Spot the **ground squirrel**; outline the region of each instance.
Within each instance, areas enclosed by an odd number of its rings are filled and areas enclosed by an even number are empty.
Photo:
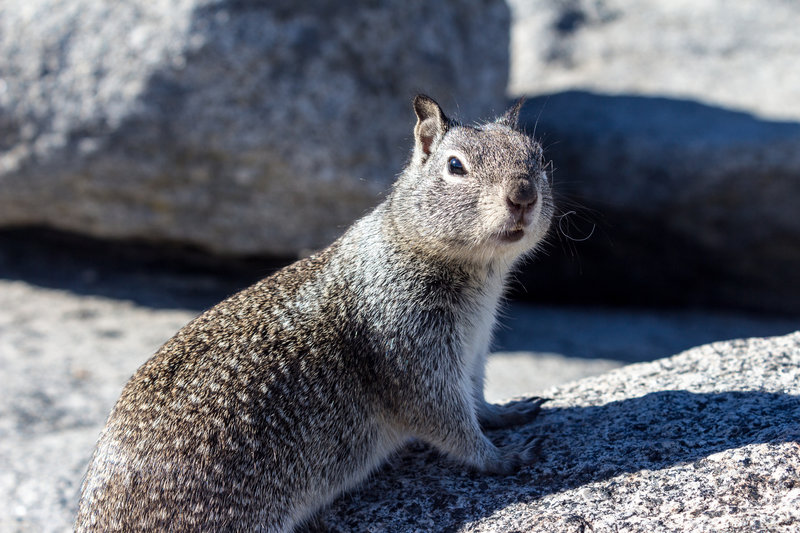
[[[359,482],[411,438],[421,439],[456,460],[487,473],[511,473],[534,457],[531,443],[496,448],[482,429],[523,424],[535,418],[541,402],[536,399],[500,406],[487,403],[483,395],[484,364],[498,306],[509,273],[516,262],[540,242],[549,228],[554,206],[540,145],[517,128],[520,103],[495,121],[469,127],[448,119],[435,101],[421,94],[413,100],[417,119],[412,157],[385,200],[329,247],[282,270],[218,304],[183,328],[140,368],[125,387],[102,432],[84,482],[76,525],[76,531],[183,530],[289,531],[306,523],[335,497]]]

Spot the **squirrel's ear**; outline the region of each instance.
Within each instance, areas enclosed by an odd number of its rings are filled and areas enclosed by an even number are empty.
[[[415,151],[419,150],[423,159],[430,155],[432,149],[432,145],[442,137],[448,129],[449,121],[438,104],[434,100],[427,96],[419,93],[414,100],[413,106],[418,120],[414,129],[415,143]]]
[[[510,108],[506,111],[504,115],[498,121],[514,129],[518,129],[519,121],[519,115],[522,108],[526,100],[524,96],[523,96]]]

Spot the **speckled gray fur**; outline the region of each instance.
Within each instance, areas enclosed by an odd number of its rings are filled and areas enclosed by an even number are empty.
[[[518,106],[496,121],[470,127],[449,120],[433,100],[419,95],[413,105],[418,118],[412,158],[385,201],[330,247],[275,274],[210,309],[176,334],[138,371],[125,388],[101,436],[84,483],[75,529],[103,531],[143,529],[288,531],[306,522],[341,492],[357,484],[412,437],[423,440],[463,464],[482,472],[510,473],[535,458],[533,444],[525,441],[498,448],[484,436],[482,428],[518,425],[534,419],[540,407],[536,399],[500,407],[483,400],[483,366],[506,278],[516,261],[539,244],[549,226],[553,205],[539,144],[516,129]]]

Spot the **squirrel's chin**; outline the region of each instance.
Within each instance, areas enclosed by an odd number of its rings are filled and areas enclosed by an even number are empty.
[[[525,229],[513,229],[511,230],[506,230],[496,233],[495,238],[499,241],[505,243],[515,243],[521,240],[525,235]]]

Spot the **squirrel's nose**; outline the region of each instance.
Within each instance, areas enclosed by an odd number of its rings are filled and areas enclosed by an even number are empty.
[[[530,183],[526,181],[521,181],[516,184],[516,186],[511,189],[507,195],[506,202],[508,209],[515,218],[519,219],[530,213],[538,199],[538,194],[536,188]]]

